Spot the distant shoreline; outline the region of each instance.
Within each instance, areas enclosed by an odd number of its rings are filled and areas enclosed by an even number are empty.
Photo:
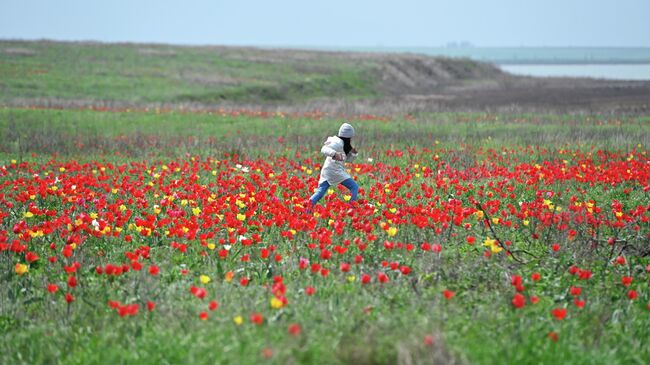
[[[457,58],[467,58],[477,61],[493,63],[499,65],[611,65],[619,65],[650,64],[650,47],[314,47],[304,46],[296,49],[382,53],[406,53]]]
[[[634,61],[616,60],[610,60],[581,62],[573,60],[560,60],[554,61],[546,60],[542,61],[536,60],[520,60],[516,61],[514,60],[495,62],[491,62],[500,66],[523,65],[537,65],[560,66],[572,66],[576,65],[587,66],[600,66],[604,65],[617,66],[640,65],[650,65],[650,59],[645,60]]]
[[[595,64],[502,64],[498,65],[502,70],[515,75],[539,77],[582,77],[612,80],[631,80],[646,81],[650,80],[650,63],[644,64],[631,63],[625,64],[607,64],[603,63]]]

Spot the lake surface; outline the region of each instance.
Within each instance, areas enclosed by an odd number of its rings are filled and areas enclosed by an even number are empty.
[[[650,80],[650,64],[572,64],[568,65],[548,64],[523,64],[517,65],[510,64],[506,65],[498,65],[501,69],[512,74],[542,77],[582,77],[621,80]]]
[[[342,50],[348,50],[374,52],[403,53],[411,53],[459,58],[469,58],[474,60],[502,64],[650,64],[650,47],[630,47],[626,48],[616,47],[355,47],[351,48],[338,48]]]
[[[478,61],[492,63],[513,74],[546,77],[560,76],[600,78],[622,80],[650,80],[650,47],[496,47],[311,47],[317,49],[335,51],[377,52],[386,53],[407,53],[456,58],[467,58]]]

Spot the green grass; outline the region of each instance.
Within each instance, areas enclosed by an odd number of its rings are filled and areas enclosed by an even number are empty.
[[[311,150],[320,145],[328,135],[336,134],[341,118],[326,116],[317,122],[307,117],[272,115],[266,118],[251,116],[233,116],[228,113],[198,113],[142,111],[122,112],[99,112],[87,110],[68,110],[0,108],[0,152],[25,157],[30,153],[61,154],[108,155],[116,153],[127,155],[158,154],[176,156],[182,153],[233,152],[253,157],[262,153],[282,153],[287,149],[292,150],[304,148]],[[536,146],[551,149],[564,146],[571,148],[592,146],[605,149],[630,149],[640,144],[644,146],[650,145],[650,120],[644,117],[611,119],[603,116],[518,115],[473,113],[437,113],[420,115],[414,120],[397,117],[387,120],[353,120],[358,132],[355,143],[370,154],[378,154],[389,148],[458,146],[462,144],[477,147],[500,148],[505,145]],[[284,143],[278,143],[278,138],[284,138]]]
[[[608,249],[586,249],[590,233],[581,230],[574,242],[554,226],[545,228],[534,220],[516,230],[498,226],[498,233],[533,254],[523,263],[497,255],[484,260],[481,242],[490,233],[473,217],[471,231],[461,227],[438,232],[406,225],[392,239],[375,226],[379,239],[364,251],[364,262],[345,275],[337,266],[359,252],[353,245],[345,257],[335,255],[327,264],[331,271],[329,278],[296,269],[301,256],[316,262],[319,253],[306,247],[315,240],[304,230],[291,242],[281,235],[288,223],[263,230],[263,245],[275,244],[285,260],[280,264],[262,260],[255,246],[250,264],[241,264],[235,252],[227,259],[198,255],[203,249],[195,239],[180,239],[190,245],[186,256],[170,248],[171,237],[141,237],[127,224],[119,237],[89,237],[72,258],[83,263],[77,288],[67,290],[62,264],[50,265],[46,257],[58,254],[65,243],[65,224],[54,234],[30,240],[28,248],[41,256],[23,276],[15,274],[14,264],[25,261],[24,255],[0,251],[0,363],[38,364],[165,363],[228,364],[291,363],[360,364],[474,363],[481,364],[645,364],[650,357],[647,272],[648,257],[634,254],[647,245],[648,222],[621,229],[604,228],[595,234],[600,241],[614,235],[626,238],[628,266],[620,267],[609,264]],[[204,189],[238,199],[245,184],[280,198],[281,208],[292,207],[289,217],[301,213],[288,197],[305,197],[313,187],[322,158],[318,151],[326,136],[333,135],[343,120],[350,121],[358,131],[353,143],[362,153],[359,166],[375,169],[372,173],[354,172],[366,194],[387,195],[386,183],[399,190],[365,219],[387,220],[393,205],[402,212],[437,200],[437,208],[453,194],[468,207],[478,188],[495,194],[491,200],[505,206],[536,200],[536,192],[546,189],[565,194],[551,198],[567,212],[572,194],[606,209],[619,200],[628,209],[647,204],[647,193],[633,180],[614,187],[604,183],[561,181],[536,186],[489,177],[471,178],[475,168],[511,169],[516,165],[565,160],[568,168],[590,161],[604,165],[598,151],[620,151],[611,159],[645,158],[650,141],[650,116],[628,117],[537,114],[437,113],[364,119],[350,116],[269,114],[264,118],[251,111],[230,112],[141,109],[108,111],[37,109],[1,107],[0,118],[0,185],[0,236],[11,242],[15,223],[25,219],[33,226],[51,219],[43,216],[24,218],[30,203],[69,218],[72,225],[79,213],[105,212],[101,198],[134,211],[134,217],[146,216],[169,193],[187,194],[207,207],[209,199],[191,195]],[[261,104],[304,101],[333,96],[349,99],[381,96],[374,77],[377,63],[327,55],[303,59],[253,50],[155,45],[109,45],[0,41],[0,105],[11,105],[16,99],[125,102],[135,105],[232,102]],[[94,274],[95,265],[127,263],[124,251],[150,245],[153,262],[161,266],[161,275],[153,278],[144,270],[110,278]],[[196,163],[208,158],[247,163],[272,170],[278,182],[266,185],[268,176],[254,168],[237,184],[215,184],[216,172],[237,175],[236,168]],[[68,197],[17,195],[32,181],[54,175],[72,179],[65,186]],[[360,274],[384,271],[381,260],[405,263],[414,270],[410,277],[392,273],[390,283],[360,286]],[[514,290],[508,276],[522,274],[528,295],[540,295],[540,302],[517,310],[510,304]],[[273,275],[284,276],[289,304],[280,310],[269,308]],[[146,206],[128,189],[113,193],[109,186],[92,186],[84,197],[75,193],[94,181],[118,184],[127,178],[142,190]],[[346,206],[332,218],[346,224],[342,235],[333,235],[333,244],[365,235],[352,228]],[[107,304],[108,300],[142,304],[137,317],[121,318]],[[594,270],[594,280],[580,282],[566,271],[572,263]],[[588,305],[582,310],[574,309],[569,286],[582,285]],[[633,274],[639,300],[628,301],[620,276]],[[223,279],[227,269],[252,278],[246,289]],[[382,248],[385,239],[417,245],[413,253]],[[221,304],[207,321],[199,321],[198,314],[212,298]],[[417,251],[422,241],[444,244],[441,255]],[[548,310],[558,307],[572,308],[566,321],[554,321]],[[205,286],[210,296],[200,301],[187,291],[191,284]],[[469,173],[470,177],[448,180],[435,169]],[[264,325],[252,325],[247,317],[254,312],[264,313]],[[499,196],[500,182],[513,187],[514,198]],[[286,331],[290,323],[300,323],[303,333],[295,338]],[[43,289],[48,282],[58,282],[62,289],[54,296]],[[430,187],[439,200],[420,197],[421,186]],[[59,169],[63,164],[90,163],[80,171]],[[69,306],[62,298],[65,291],[73,291],[77,299]],[[31,163],[34,170],[14,167],[12,160]],[[561,242],[561,252],[549,253],[550,242]],[[464,243],[469,232],[478,238],[475,247]],[[539,271],[544,279],[532,284],[529,273]],[[157,309],[149,314],[143,304],[154,299]],[[531,243],[530,234],[538,228],[543,239]],[[303,294],[307,285],[317,288],[314,297]],[[317,227],[332,229],[327,218],[321,218]],[[213,278],[209,284],[198,284],[202,273]],[[448,301],[441,294],[447,288],[457,295]],[[415,164],[435,172],[426,178]],[[213,226],[219,237],[226,237],[225,228]],[[560,334],[557,343],[547,338],[549,332]],[[165,176],[163,166],[180,166]],[[232,321],[239,314],[245,319],[241,326]],[[99,164],[107,168],[108,180],[104,180]],[[191,217],[191,205],[178,205]],[[466,193],[454,193],[458,185],[469,189]],[[190,275],[181,276],[180,267],[190,268]],[[433,345],[424,344],[425,336],[433,336]],[[471,68],[477,65],[454,63],[455,67]],[[263,354],[267,348],[273,353],[269,360]],[[178,181],[190,187],[170,187]],[[127,243],[125,233],[136,237]]]
[[[650,319],[646,306],[650,299],[644,270],[649,258],[628,254],[628,267],[606,266],[606,252],[584,250],[588,235],[581,231],[578,241],[570,241],[553,226],[542,232],[543,241],[525,247],[540,258],[522,264],[501,256],[484,261],[480,244],[466,246],[462,227],[439,234],[406,226],[392,240],[416,244],[415,254],[383,250],[384,235],[367,249],[353,282],[335,268],[343,258],[333,257],[330,277],[326,278],[296,270],[298,258],[318,255],[304,246],[313,241],[307,232],[299,232],[294,242],[281,237],[285,225],[264,231],[264,244],[276,244],[286,260],[280,266],[260,260],[253,250],[253,262],[245,268],[253,283],[245,288],[223,281],[223,271],[240,268],[237,258],[200,257],[197,240],[191,241],[187,256],[170,249],[170,238],[137,237],[130,245],[120,237],[89,238],[75,258],[84,264],[74,302],[68,307],[60,292],[54,297],[43,289],[47,282],[58,282],[64,292],[67,275],[46,262],[52,241],[61,247],[64,239],[54,236],[35,238],[29,246],[42,257],[24,277],[13,273],[18,255],[0,252],[0,351],[3,363],[58,363],[65,364],[142,363],[252,364],[265,363],[386,364],[443,362],[490,364],[514,363],[533,364],[644,364],[649,357]],[[0,108],[0,163],[8,167],[13,159],[32,162],[43,179],[65,162],[92,162],[83,175],[95,176],[95,163],[125,165],[127,170],[142,163],[159,171],[171,162],[192,163],[194,156],[228,160],[227,153],[237,152],[248,159],[288,157],[295,165],[270,165],[277,176],[285,173],[302,181],[312,182],[300,166],[316,170],[322,160],[317,151],[325,137],[334,133],[342,119],[325,116],[323,120],[275,115],[266,118],[202,113],[113,112]],[[416,176],[414,165],[436,167],[436,154],[444,163],[440,167],[465,171],[483,163],[509,169],[515,164],[567,159],[569,167],[583,162],[581,157],[558,152],[562,149],[595,153],[585,159],[600,163],[597,150],[620,151],[622,160],[632,151],[647,151],[650,135],[647,117],[615,119],[602,116],[583,116],[442,113],[387,120],[352,120],[358,133],[355,143],[362,153],[361,164],[377,167],[374,175],[357,173],[359,184],[368,191],[383,192],[386,183],[406,182],[396,196],[406,200],[400,207],[413,207],[430,202],[403,194],[417,191],[420,184],[431,185],[444,202],[456,184],[467,186],[469,182],[486,189],[499,179],[485,178],[451,183],[446,191],[435,186],[443,178]],[[629,209],[647,203],[646,193],[634,181],[614,187],[569,181],[529,188],[525,183],[513,184],[515,198],[502,198],[502,206],[535,199],[537,188],[566,193],[552,200],[567,211],[570,195],[594,200],[605,209],[616,199]],[[124,262],[124,251],[137,249],[142,243],[152,246],[153,261],[161,266],[162,275],[153,279],[145,271],[108,279],[93,274],[95,265]],[[0,231],[11,232],[30,201],[42,208],[55,209],[76,206],[75,213],[95,211],[94,203],[85,208],[56,197],[38,198],[0,210],[10,214],[1,221]],[[393,275],[388,284],[359,285],[360,272],[375,273],[382,260],[398,261],[414,268],[412,277]],[[213,280],[204,286],[221,305],[205,322],[196,318],[207,304],[188,294],[189,285],[198,285],[198,274],[208,274]],[[512,274],[523,275],[528,292],[540,295],[540,303],[515,310],[510,303],[514,291],[507,278]],[[110,299],[131,303],[154,299],[158,307],[150,314],[142,306],[137,317],[121,318],[105,304]],[[269,308],[269,289],[264,287],[275,274],[284,276],[290,305],[279,310]],[[197,175],[195,185],[219,191],[209,170],[175,172],[159,181],[165,185]],[[627,235],[629,243],[642,248],[649,225],[643,223],[638,234],[629,227],[618,232],[604,227],[598,238],[616,234]],[[521,246],[528,241],[536,222],[523,229],[499,228],[499,233]],[[619,277],[633,273],[640,298],[635,302],[627,301]],[[578,311],[566,291],[570,285],[584,286],[588,306]],[[565,270],[574,263],[594,270],[594,280],[579,282]],[[441,256],[417,252],[417,245],[424,241],[444,243]],[[0,181],[28,181],[35,177],[26,170],[10,170]],[[350,228],[350,218],[342,218],[348,225],[342,236],[334,235],[333,244],[364,235]],[[564,306],[572,308],[567,320],[554,321],[548,310]],[[265,314],[265,325],[257,327],[247,320],[252,311]],[[303,332],[298,338],[287,334],[287,325],[300,322]],[[473,219],[471,232],[481,239],[489,234]],[[561,242],[564,248],[557,256],[549,254],[548,243]],[[295,194],[294,188],[280,184],[276,195]],[[110,194],[109,203],[130,198],[130,193]],[[12,196],[23,187],[5,186],[2,197]],[[162,199],[154,190],[144,196],[153,205]],[[528,279],[533,271],[541,272],[543,280],[533,284]],[[440,293],[447,288],[458,294],[449,302]],[[137,217],[151,211],[152,205],[134,208]],[[457,196],[466,206],[476,190]],[[318,290],[311,298],[303,293],[309,284]],[[182,263],[191,270],[187,278],[178,274]],[[405,152],[401,157],[387,156],[389,149]],[[245,323],[238,327],[232,318],[242,314]],[[253,169],[245,181],[258,184],[250,175],[263,176]],[[560,334],[557,343],[547,339],[551,331]],[[434,346],[426,346],[422,339],[433,335]],[[145,172],[142,183],[158,181]],[[239,186],[223,193],[238,196]],[[272,350],[272,358],[264,359],[264,348]],[[377,214],[385,214],[390,210],[384,205]],[[47,219],[33,216],[31,224]],[[107,193],[103,188],[92,188],[99,194]],[[318,226],[329,227],[326,219]]]
[[[119,101],[135,103],[163,103],[196,102],[207,104],[226,101],[241,102],[257,102],[300,101],[334,96],[355,98],[377,96],[376,85],[371,76],[376,66],[372,61],[357,62],[327,55],[306,60],[292,59],[277,51],[277,61],[267,61],[254,50],[238,50],[223,48],[166,46],[162,45],[90,44],[39,42],[0,41],[0,103],[9,103],[17,99],[52,98],[66,100],[103,101]]]

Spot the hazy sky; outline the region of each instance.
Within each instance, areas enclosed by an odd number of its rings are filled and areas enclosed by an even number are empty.
[[[206,44],[286,46],[440,46],[452,42],[468,41],[478,46],[641,46],[650,47],[650,0],[401,0],[395,1],[373,0],[184,0],[110,0],[0,0],[0,39],[35,39],[121,41],[184,44]]]

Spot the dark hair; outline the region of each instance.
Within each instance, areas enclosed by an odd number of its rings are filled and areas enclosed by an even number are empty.
[[[345,137],[341,137],[339,136],[340,139],[343,140],[344,144],[344,151],[346,155],[349,154],[352,149],[351,140],[351,138]]]

